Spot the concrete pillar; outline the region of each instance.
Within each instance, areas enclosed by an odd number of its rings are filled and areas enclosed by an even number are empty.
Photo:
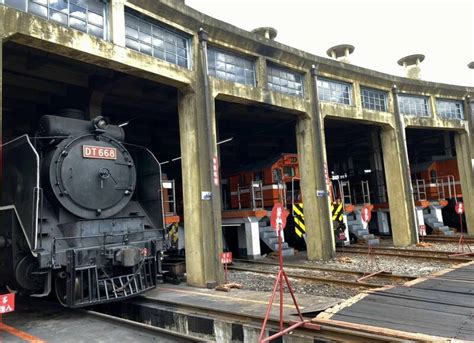
[[[125,47],[125,5],[124,7],[125,0],[111,0],[109,4],[109,30],[110,34],[109,36],[114,44]]]
[[[193,50],[196,72],[196,79],[193,85],[194,91],[178,91],[178,104],[183,188],[185,235],[187,274],[187,281],[189,285],[200,287],[212,287],[223,281],[223,269],[221,265],[219,256],[222,251],[222,230],[221,219],[220,186],[213,183],[213,158],[218,157],[216,139],[216,121],[214,99],[210,98],[210,92],[207,80],[207,71],[206,46],[196,42]]]
[[[395,85],[392,90],[394,103],[395,128],[382,127],[381,137],[388,197],[390,209],[391,226],[392,230],[393,240],[395,246],[406,246],[418,243],[418,238],[416,225],[415,208],[412,189],[405,135],[405,127],[404,120],[399,110],[398,99],[398,90]]]
[[[248,217],[245,221],[244,225],[238,228],[238,243],[239,253],[245,256],[250,259],[257,259],[261,258],[260,241],[259,222],[256,217]]]
[[[320,259],[326,260],[335,257],[335,246],[328,193],[329,189],[326,180],[325,171],[327,167],[324,137],[323,120],[319,110],[319,102],[317,96],[317,83],[316,68],[311,69],[311,82],[307,84],[310,91],[312,112],[304,117],[299,117],[296,127],[296,133],[301,179],[300,185],[303,197],[305,219],[307,252],[309,260]]]
[[[256,68],[256,81],[257,87],[259,87],[265,90],[268,90],[267,74],[267,70],[266,59],[263,57],[259,57],[256,61],[255,70]]]
[[[463,197],[463,201],[465,205],[465,214],[467,230],[468,235],[474,235],[474,181],[474,170],[473,172],[474,161],[471,146],[472,137],[466,132],[456,132],[455,137],[456,153],[458,166]]]
[[[204,94],[179,92],[178,99],[179,122],[180,128],[180,137],[183,190],[185,233],[185,240],[187,275],[187,283],[192,286],[203,287],[211,286],[219,280],[216,262],[221,248],[216,247],[213,220],[212,202],[211,198],[206,197],[207,193],[212,193],[209,174],[210,159],[207,147],[207,138],[206,121],[204,111]],[[221,228],[219,226],[220,240],[222,246]]]

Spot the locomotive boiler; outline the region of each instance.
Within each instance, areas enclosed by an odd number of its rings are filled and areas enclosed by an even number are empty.
[[[46,296],[54,290],[59,301],[67,307],[78,307],[117,300],[137,295],[155,287],[157,282],[157,274],[161,270],[159,256],[163,249],[163,205],[161,191],[161,171],[159,163],[151,152],[145,148],[126,143],[123,129],[114,125],[109,125],[104,118],[98,117],[91,121],[47,115],[40,118],[35,137],[21,136],[3,145],[2,182],[0,216],[0,286],[37,297]]]

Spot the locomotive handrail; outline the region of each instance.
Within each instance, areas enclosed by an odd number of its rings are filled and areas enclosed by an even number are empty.
[[[7,146],[23,139],[24,139],[29,147],[33,153],[35,160],[36,164],[36,168],[35,183],[33,186],[32,202],[32,227],[34,235],[28,235],[25,229],[24,223],[21,223],[21,227],[28,245],[31,251],[37,250],[39,213],[40,199],[40,159],[39,155],[37,151],[31,142],[30,138],[28,134],[23,135],[15,138],[1,145],[2,149]],[[17,212],[16,206],[14,206],[17,217],[20,218],[20,213]],[[36,256],[34,252],[35,258]]]
[[[163,188],[162,171],[161,165],[157,158],[156,157],[148,148],[138,145],[130,143],[123,142],[122,144],[126,145],[127,146],[131,146],[145,150],[155,161],[158,166],[160,174],[160,188],[159,192],[161,200],[161,212],[162,214],[161,219],[162,223],[161,223],[163,228],[165,227],[164,210],[163,194],[162,189]]]

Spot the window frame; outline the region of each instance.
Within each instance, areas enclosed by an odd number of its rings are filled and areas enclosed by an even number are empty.
[[[130,49],[182,68],[190,70],[192,67],[192,52],[191,54],[192,37],[188,34],[171,27],[151,17],[127,7],[126,6],[124,17],[125,15],[125,46]],[[166,50],[166,46],[171,44],[172,42],[166,40],[165,35],[172,37],[174,52]],[[127,16],[132,17],[133,20],[137,21],[137,28],[132,27],[129,21],[129,25],[127,25]],[[141,23],[150,27],[150,32],[144,32],[140,31]],[[150,44],[140,38],[141,33],[150,36]],[[127,33],[127,29],[136,30],[137,37],[133,37]],[[137,49],[128,44],[128,40],[135,42],[139,48]],[[177,39],[183,39],[185,47],[179,47]],[[178,49],[183,49],[185,52],[185,58],[178,54]],[[160,40],[162,44],[162,48],[154,44],[154,40]],[[167,55],[173,55],[175,63],[166,59]],[[142,46],[146,46],[150,48],[150,53],[141,50]],[[158,37],[154,34],[154,30],[160,31],[163,38]],[[180,59],[186,60],[186,65],[184,66],[178,63]],[[163,53],[163,57],[157,56],[155,51],[159,51]]]
[[[438,116],[443,119],[448,120],[465,120],[464,109],[464,105],[462,100],[451,99],[441,98],[437,98],[435,99],[436,107],[436,111]],[[441,114],[439,104],[442,103],[459,104],[460,106],[460,115],[459,117],[455,116],[457,117],[448,116]]]
[[[214,77],[218,79],[240,84],[247,86],[256,87],[257,85],[256,59],[233,51],[220,48],[212,45],[207,47],[207,57],[208,75]],[[217,61],[223,64],[225,70],[217,69],[217,67],[211,68],[210,52],[215,53],[220,53],[225,55],[227,61],[219,61],[215,58],[215,66],[217,66]],[[237,76],[234,80],[230,77],[225,76],[228,75],[238,75],[227,70],[228,69],[233,70],[231,69],[242,68],[243,70],[243,78],[245,82],[237,81]],[[245,62],[243,66],[234,64],[227,62],[228,57],[230,61],[233,58],[237,58],[243,61],[251,64],[252,69],[245,68]],[[246,82],[247,79],[247,71],[251,72],[253,78],[251,83]],[[224,76],[219,76],[219,72],[224,74]],[[214,69],[215,73],[210,71]]]
[[[267,85],[269,90],[290,96],[296,96],[294,97],[304,98],[305,94],[305,86],[304,88],[305,77],[304,73],[298,72],[282,66],[267,61],[266,67],[267,67],[266,73],[266,77]],[[296,85],[300,85],[302,90],[298,91],[294,86],[293,88],[279,84],[274,83],[271,78],[277,77],[280,81],[285,80],[289,83],[292,82]],[[289,80],[291,79],[281,77],[281,74],[281,73],[285,73],[287,75],[292,75],[294,78],[294,80]],[[279,75],[277,75],[270,73],[271,69],[276,71],[280,73]],[[285,91],[281,89],[289,90],[291,91]],[[297,81],[297,77],[299,80]]]
[[[360,86],[360,92],[362,108],[368,110],[382,112],[388,112],[388,92],[386,91],[370,87],[362,86]],[[377,93],[380,95],[383,95],[383,102],[384,106],[383,110],[379,110],[375,108],[366,107],[365,105],[364,96],[364,91],[370,92]],[[376,107],[377,106],[374,101],[374,107]],[[376,100],[376,98],[373,99]],[[370,101],[369,104],[370,106]]]
[[[324,77],[318,77],[317,79],[318,83],[321,82],[326,82],[331,86],[332,85],[336,85],[347,86],[348,88],[347,92],[348,96],[348,103],[323,99],[321,98],[322,92],[319,90],[324,89],[328,89],[328,88],[320,87],[319,84],[317,85],[318,89],[318,100],[324,102],[333,103],[342,105],[351,106],[353,105],[353,84],[349,82],[342,81]],[[330,97],[333,90],[329,86]]]
[[[428,118],[432,116],[432,111],[430,101],[430,97],[428,96],[418,95],[405,93],[401,93],[396,96],[398,96],[398,100],[399,110],[402,115],[407,116],[412,116],[422,118]],[[401,108],[405,109],[405,105],[403,105],[402,107],[401,99],[403,98],[408,99],[410,98],[415,99],[421,99],[425,101],[426,105],[426,114],[422,115],[415,113],[403,113],[405,112]],[[416,106],[415,109],[416,111]]]

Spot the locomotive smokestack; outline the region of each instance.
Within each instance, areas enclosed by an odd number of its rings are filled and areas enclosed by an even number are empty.
[[[413,54],[415,55],[411,55],[401,58],[397,63],[405,68],[406,75],[408,78],[415,79],[421,79],[421,71],[420,64],[425,58],[426,57],[422,54]]]
[[[346,44],[340,44],[342,45],[337,45],[330,48],[326,52],[328,56],[341,62],[348,63],[350,63],[349,55],[353,53],[355,49],[356,48],[352,45]]]
[[[69,108],[65,108],[57,111],[56,115],[61,117],[75,119],[84,120],[85,118],[85,112],[79,109]]]

